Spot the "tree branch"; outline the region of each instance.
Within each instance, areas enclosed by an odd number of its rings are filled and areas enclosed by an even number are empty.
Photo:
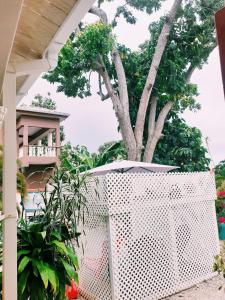
[[[122,107],[120,102],[119,99],[118,95],[116,91],[114,91],[109,75],[103,61],[102,57],[99,54],[99,58],[100,62],[99,65],[102,67],[97,70],[102,77],[108,93],[110,96],[112,100],[114,108],[116,113],[122,113]]]
[[[192,65],[191,64],[186,73],[186,82],[189,83],[192,75],[196,68],[197,67],[195,67]]]
[[[114,40],[112,52],[112,57],[115,67],[117,75],[118,81],[119,92],[120,100],[124,108],[124,113],[129,115],[129,101],[127,88],[127,84],[126,77],[124,69],[118,50],[117,51],[116,41]],[[101,19],[103,23],[108,24],[108,19],[106,14],[101,8],[97,7],[93,7],[88,11],[91,13],[97,16]]]
[[[147,109],[153,86],[154,86],[155,81],[158,69],[159,66],[168,41],[168,37],[174,21],[178,10],[181,6],[182,0],[175,0],[173,5],[167,18],[160,34],[152,61],[150,69],[147,78],[146,82],[141,98],[136,121],[135,130],[135,136],[137,144],[138,150],[141,153],[144,127]]]
[[[153,96],[152,99],[150,109],[149,115],[148,130],[148,138],[151,139],[153,135],[155,130],[156,112],[158,98],[155,96]]]
[[[100,95],[102,101],[104,101],[110,98],[111,96],[108,92],[105,96],[102,90],[102,87],[101,76],[102,75],[98,74],[98,80],[99,86],[99,90],[98,94]]]
[[[129,109],[129,100],[127,86],[126,76],[125,72],[120,55],[117,48],[116,42],[112,36],[113,40],[112,59],[115,66],[118,82],[118,86],[119,94],[116,95],[116,100],[115,102],[115,96],[111,96],[113,104],[114,106],[116,101],[116,103],[116,107],[120,107],[120,110],[116,112],[118,114],[118,118],[119,124],[121,128],[121,132],[124,138],[125,144],[128,150],[129,159],[135,160],[136,152],[136,142],[133,131],[130,118]],[[106,13],[100,8],[96,7],[92,7],[89,12],[96,15],[106,24],[108,24],[108,19]],[[106,85],[107,90],[110,95],[112,95],[112,90],[113,88],[110,81],[107,71],[100,73]],[[100,62],[103,66],[104,64],[102,57]],[[109,86],[109,81],[111,86]]]
[[[154,132],[151,137],[149,134],[148,138],[144,155],[144,161],[147,162],[151,162],[153,158],[154,152],[157,144],[161,136],[165,122],[166,119],[173,105],[173,102],[169,101],[171,102],[167,102],[161,111],[156,122]]]
[[[99,7],[96,7],[94,6],[90,8],[89,13],[93,14],[97,16],[101,19],[103,23],[108,24],[108,18],[106,13]]]

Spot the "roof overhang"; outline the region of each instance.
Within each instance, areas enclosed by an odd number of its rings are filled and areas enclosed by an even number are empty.
[[[224,8],[218,11],[215,16],[216,26],[217,35],[218,43],[219,50],[220,56],[221,67],[223,84],[224,92],[225,94],[225,6]]]
[[[5,1],[0,1],[0,36],[2,44],[0,48],[0,91],[1,91],[6,70],[15,73],[17,78],[17,101],[20,101],[27,92],[34,82],[42,73],[53,69],[57,64],[58,54],[70,35],[76,28],[95,1],[96,0],[9,0]]]
[[[20,107],[16,109],[17,115],[17,119],[22,117],[23,116],[36,117],[50,119],[57,119],[61,122],[65,120],[69,117],[69,114],[52,110],[46,109],[37,108],[29,107]]]

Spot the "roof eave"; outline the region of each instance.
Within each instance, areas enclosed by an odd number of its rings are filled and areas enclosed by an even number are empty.
[[[61,49],[71,34],[76,28],[82,19],[91,7],[96,0],[78,0],[75,4],[66,18],[45,50],[43,54],[42,63],[43,68],[31,69],[29,73],[27,78],[19,90],[17,94],[17,102],[18,104],[27,93],[30,88],[43,72],[46,72],[52,70],[56,67],[58,59],[58,55]]]

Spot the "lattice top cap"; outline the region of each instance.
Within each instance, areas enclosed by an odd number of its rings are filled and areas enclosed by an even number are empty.
[[[131,161],[123,160],[121,161],[116,161],[112,163],[92,169],[93,170],[87,171],[89,172],[96,175],[102,175],[113,172],[123,173],[128,172],[168,172],[175,169],[180,168],[176,166],[161,165],[159,164],[140,162]]]

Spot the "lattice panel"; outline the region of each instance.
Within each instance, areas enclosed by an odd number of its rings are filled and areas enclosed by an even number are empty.
[[[87,195],[89,214],[85,223],[84,248],[84,254],[80,254],[81,262],[80,285],[82,295],[88,300],[130,300],[143,300],[160,299],[174,293],[191,286],[214,275],[212,269],[214,257],[218,252],[218,240],[214,201],[216,195],[214,177],[208,173],[132,173],[118,174],[112,173],[98,178],[98,183],[93,181],[89,183]]]

